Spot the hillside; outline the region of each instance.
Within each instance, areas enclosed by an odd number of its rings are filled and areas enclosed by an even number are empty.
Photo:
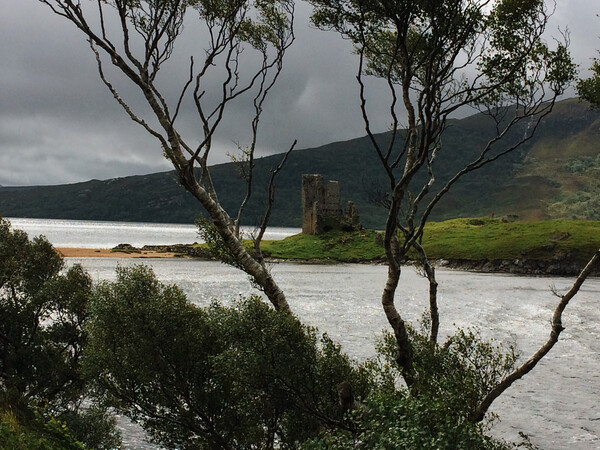
[[[553,113],[543,121],[534,139],[511,154],[478,172],[464,177],[438,206],[432,218],[438,220],[460,217],[515,214],[526,220],[559,218],[600,220],[600,113],[589,110],[586,104],[570,98],[557,104]],[[14,187],[0,187],[0,216],[129,221],[190,223],[201,211],[199,204],[179,186],[173,172],[54,186]],[[382,228],[386,211],[372,200],[385,182],[378,163],[367,137],[348,141],[332,143],[321,147],[294,151],[278,177],[276,202],[271,224],[279,226],[299,226],[301,222],[300,199],[300,180],[303,173],[321,173],[326,179],[340,180],[343,201],[352,199],[360,209],[363,225],[373,228]],[[444,147],[436,163],[436,185],[443,183],[448,177],[473,158],[477,151],[490,138],[491,122],[480,114],[452,121],[443,136]],[[216,188],[224,206],[232,215],[244,194],[244,188],[233,163],[212,166]],[[269,169],[277,165],[281,156],[275,155],[256,160],[256,194],[248,208],[245,223],[251,226],[258,221],[265,203],[265,188]],[[384,132],[377,137],[384,143],[388,136]],[[523,133],[524,129],[516,129],[515,134]]]

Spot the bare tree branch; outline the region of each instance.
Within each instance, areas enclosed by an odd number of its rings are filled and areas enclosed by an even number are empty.
[[[477,408],[474,413],[473,420],[477,422],[482,420],[493,402],[497,398],[516,381],[520,379],[532,370],[539,362],[554,346],[558,342],[560,334],[564,329],[562,322],[562,315],[572,298],[576,295],[596,264],[600,261],[600,248],[592,257],[583,269],[569,290],[561,298],[553,313],[552,324],[549,338],[535,353],[520,366],[506,377],[486,395]]]
[[[268,189],[268,197],[267,206],[259,229],[259,233],[254,240],[254,245],[255,251],[258,256],[258,260],[262,262],[263,257],[260,245],[267,228],[269,222],[270,216],[275,199],[275,179],[280,170],[282,169],[286,162],[288,157],[294,149],[297,143],[296,139],[284,155],[277,167],[271,171]]]
[[[161,1],[97,0],[91,9],[74,0],[38,0],[58,15],[70,21],[87,37],[96,60],[100,77],[113,96],[131,118],[159,141],[164,153],[178,173],[179,181],[205,208],[230,254],[234,256],[238,266],[248,273],[277,309],[289,312],[289,306],[282,290],[278,287],[268,270],[245,249],[234,229],[232,219],[219,203],[209,168],[208,159],[212,147],[214,135],[224,116],[226,108],[231,102],[258,87],[255,95],[256,115],[252,120],[254,150],[260,114],[267,95],[279,76],[286,51],[293,42],[293,9],[287,0],[273,0],[263,3],[250,3],[243,0],[219,6],[184,0]],[[173,115],[168,102],[158,84],[160,70],[171,58],[175,44],[182,31],[186,10],[192,7],[197,9],[208,30],[204,63],[197,69],[191,56],[188,77],[175,99]],[[131,81],[145,100],[157,125],[152,125],[121,96],[104,71],[101,54],[105,54],[115,68]],[[193,98],[201,127],[200,144],[193,149],[174,125],[182,111],[182,106],[188,94]],[[211,71],[222,74],[220,92],[215,104],[210,105],[204,95],[203,82]],[[258,69],[243,64],[239,57],[243,48],[250,49],[261,58]],[[109,19],[118,26],[108,27]],[[189,87],[194,84],[193,93]]]

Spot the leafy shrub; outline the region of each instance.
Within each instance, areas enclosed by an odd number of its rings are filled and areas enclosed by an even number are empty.
[[[84,448],[81,443],[75,440],[68,429],[65,424],[57,420],[51,416],[45,416],[37,412],[32,412],[32,417],[25,423],[21,420],[12,412],[8,410],[0,413],[0,443],[3,449],[20,450],[78,450]]]
[[[348,417],[355,425],[356,431],[336,430],[326,430],[319,439],[309,440],[302,445],[302,450],[343,450],[352,448],[359,449],[385,449],[394,450],[398,449],[441,450],[461,449],[496,450],[512,448],[512,445],[497,441],[485,434],[485,426],[462,421],[451,415],[445,415],[435,409],[436,405],[430,403],[419,397],[409,395],[408,390],[390,391],[374,391],[365,399],[360,408],[350,413]]]
[[[410,335],[412,340],[417,381],[410,389],[395,386],[389,382],[390,377],[399,379],[397,345],[393,336],[386,332],[378,348],[379,361],[371,374],[379,373],[379,378],[372,377],[373,388],[360,405],[348,414],[349,430],[339,429],[324,431],[318,438],[305,441],[303,450],[342,449],[352,448],[365,449],[514,449],[514,445],[497,441],[486,434],[489,423],[474,423],[471,417],[478,403],[493,386],[514,367],[517,356],[513,348],[506,349],[492,341],[486,341],[475,331],[458,330],[443,347],[433,344],[428,340],[426,330],[418,332],[411,328]]]
[[[89,325],[90,340],[85,363],[89,374],[97,380],[97,394],[104,402],[141,424],[155,440],[170,448],[293,448],[325,427],[344,427],[343,412],[338,403],[338,385],[345,380],[351,383],[357,396],[364,395],[368,387],[366,372],[352,367],[348,359],[326,335],[318,339],[315,330],[304,326],[294,317],[274,310],[255,297],[240,301],[232,308],[215,303],[205,309],[190,304],[178,287],[161,285],[148,267],[118,268],[116,282],[99,284],[92,302],[93,319]]]
[[[411,388],[414,395],[436,403],[436,410],[459,420],[469,421],[474,415],[477,407],[486,395],[506,376],[514,370],[518,355],[513,345],[506,348],[493,340],[484,340],[477,329],[464,330],[460,329],[441,346],[431,344],[426,333],[420,333],[412,329],[410,332],[412,339],[417,377],[417,383]],[[397,347],[391,335],[386,334],[381,350],[387,359],[396,358]]]
[[[85,340],[83,325],[87,317],[86,309],[87,299],[91,290],[91,280],[79,266],[72,267],[64,276],[60,274],[64,262],[44,237],[38,237],[30,241],[25,233],[19,230],[11,231],[9,223],[3,219],[0,223],[0,334],[1,388],[0,392],[4,401],[14,407],[26,401],[49,402],[53,407],[61,408],[82,390],[83,382],[77,371]]]
[[[88,384],[79,371],[86,340],[85,324],[89,317],[87,309],[91,288],[91,278],[80,266],[74,266],[62,274],[63,261],[44,237],[29,238],[22,230],[12,230],[9,221],[0,218],[0,410],[11,411],[17,414],[23,426],[31,428],[23,435],[35,437],[36,430],[43,434],[44,430],[34,424],[51,424],[55,421],[63,422],[67,415],[82,426],[97,426],[98,414],[91,423],[90,416],[83,415],[82,400]],[[97,438],[90,446],[97,448],[112,448],[120,441],[117,434],[110,425],[105,435]],[[70,430],[77,439],[82,440],[76,425]]]
[[[581,156],[577,158],[572,158],[567,161],[566,166],[567,170],[572,173],[582,173],[591,172],[596,169],[600,168],[600,156],[593,157],[589,156]]]
[[[232,308],[216,303],[204,308],[190,304],[178,287],[161,285],[149,267],[118,268],[116,282],[105,282],[98,286],[92,301],[93,318],[89,326],[90,340],[85,363],[90,375],[97,380],[97,397],[141,424],[156,441],[169,448],[217,448],[394,449],[401,448],[442,449],[465,448],[501,449],[510,447],[486,435],[488,423],[474,423],[472,416],[478,404],[496,382],[512,369],[517,357],[514,350],[486,341],[475,331],[458,331],[443,347],[429,343],[426,331],[410,331],[416,363],[417,382],[409,389],[398,386],[397,347],[392,336],[385,334],[378,348],[378,358],[355,366],[327,336],[318,337],[315,329],[304,326],[293,316],[275,311],[256,297],[240,300]],[[351,391],[347,398],[342,395],[343,386]]]

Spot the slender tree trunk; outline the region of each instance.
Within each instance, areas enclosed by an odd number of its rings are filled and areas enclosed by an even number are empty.
[[[400,203],[396,200],[403,195],[397,191],[396,198],[392,200],[386,226],[386,230],[384,244],[388,265],[388,274],[385,286],[382,295],[382,306],[387,319],[393,330],[398,346],[399,356],[397,361],[401,369],[404,380],[409,387],[414,384],[415,378],[413,366],[412,347],[406,328],[405,322],[400,315],[395,305],[394,301],[401,274],[401,257],[397,233],[397,216]]]
[[[150,104],[167,134],[170,146],[169,152],[170,158],[179,175],[181,184],[193,195],[197,198],[210,215],[217,230],[227,247],[243,269],[261,288],[271,303],[278,311],[291,312],[289,305],[283,292],[279,287],[266,267],[251,256],[244,247],[232,224],[231,218],[216,199],[199,183],[195,176],[192,164],[184,156],[179,137],[172,125],[156,101],[149,89],[145,90],[148,103]]]
[[[431,322],[430,339],[430,343],[437,343],[439,328],[439,313],[437,301],[437,292],[438,284],[435,277],[435,269],[431,265],[427,259],[425,259],[424,266],[429,283],[429,309]]]
[[[251,276],[256,283],[260,286],[269,300],[278,311],[291,312],[289,305],[283,292],[279,287],[266,267],[254,259],[243,246],[241,240],[238,239],[232,226],[230,217],[224,209],[199,185],[192,172],[188,171],[184,173],[180,172],[181,180],[187,190],[193,194],[201,203],[205,208],[211,217],[216,228],[228,249],[229,249],[246,273]]]

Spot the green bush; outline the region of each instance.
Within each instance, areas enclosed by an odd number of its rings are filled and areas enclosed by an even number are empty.
[[[291,315],[277,312],[255,297],[240,301],[232,308],[215,303],[205,309],[192,305],[177,287],[161,285],[148,267],[118,268],[116,282],[105,282],[97,287],[92,303],[93,318],[89,326],[90,340],[85,363],[89,375],[97,380],[97,394],[104,402],[141,424],[156,441],[169,448],[296,448],[299,443],[318,434],[323,427],[343,427],[343,411],[338,402],[338,385],[345,381],[351,383],[357,395],[364,395],[368,388],[366,370],[353,368],[348,359],[326,335],[318,339],[315,330],[304,326]]]
[[[397,345],[393,336],[386,332],[378,348],[379,360],[371,374],[380,373],[371,379],[373,386],[368,396],[353,410],[347,415],[350,430],[339,429],[325,430],[318,438],[305,441],[303,450],[344,449],[353,448],[364,449],[507,449],[516,446],[495,440],[486,434],[491,423],[475,423],[471,418],[475,408],[489,390],[514,366],[517,356],[512,347],[506,350],[492,341],[486,341],[475,331],[458,330],[443,347],[428,341],[426,330],[419,332],[411,329],[410,334],[413,347],[417,382],[410,389],[394,387],[389,379],[401,379],[397,364]]]
[[[81,443],[76,441],[65,424],[50,416],[45,416],[37,412],[31,411],[31,417],[28,421],[19,420],[12,411],[8,410],[0,413],[0,443],[3,449],[20,450],[78,450],[84,448]]]
[[[24,427],[30,427],[32,431],[24,434],[34,436],[39,427],[32,425],[41,421],[49,424],[56,420],[62,422],[68,416],[81,425],[96,427],[100,423],[109,423],[104,414],[92,416],[84,414],[82,403],[87,387],[87,381],[81,376],[80,365],[87,337],[84,328],[88,318],[88,301],[92,290],[90,276],[79,266],[74,266],[63,273],[63,261],[44,237],[29,238],[22,230],[12,230],[8,220],[0,218],[0,410],[14,412]],[[87,444],[94,448],[113,448],[119,441],[118,435],[110,425],[107,434]],[[79,426],[72,426],[71,431],[78,440],[85,440],[78,433]],[[35,418],[42,413],[42,418]]]
[[[79,266],[72,267],[65,275],[59,274],[64,264],[45,238],[39,236],[30,241],[25,233],[19,230],[11,231],[9,223],[3,219],[0,223],[0,337],[1,385],[0,394],[3,401],[16,408],[23,402],[35,401],[40,403],[49,402],[52,407],[61,408],[81,392],[84,384],[77,370],[85,339],[83,325],[87,317],[86,307],[91,287],[91,280]]]
[[[168,448],[243,449],[266,448],[345,449],[349,448],[380,449],[416,448],[423,449],[453,449],[464,448],[501,449],[510,447],[486,435],[488,423],[474,423],[472,416],[477,405],[495,383],[511,370],[517,357],[514,350],[483,340],[476,331],[459,331],[443,346],[433,345],[427,338],[427,330],[410,330],[414,353],[417,382],[409,389],[398,386],[397,347],[392,336],[386,334],[378,347],[378,358],[359,365],[351,363],[338,346],[326,336],[318,337],[315,329],[304,326],[293,316],[276,311],[256,297],[239,300],[232,308],[216,303],[203,308],[190,304],[178,287],[161,285],[149,267],[138,267],[117,269],[117,281],[99,284],[94,295],[85,364],[90,376],[97,381],[97,396],[106,405],[113,407],[140,423],[155,440]]]

